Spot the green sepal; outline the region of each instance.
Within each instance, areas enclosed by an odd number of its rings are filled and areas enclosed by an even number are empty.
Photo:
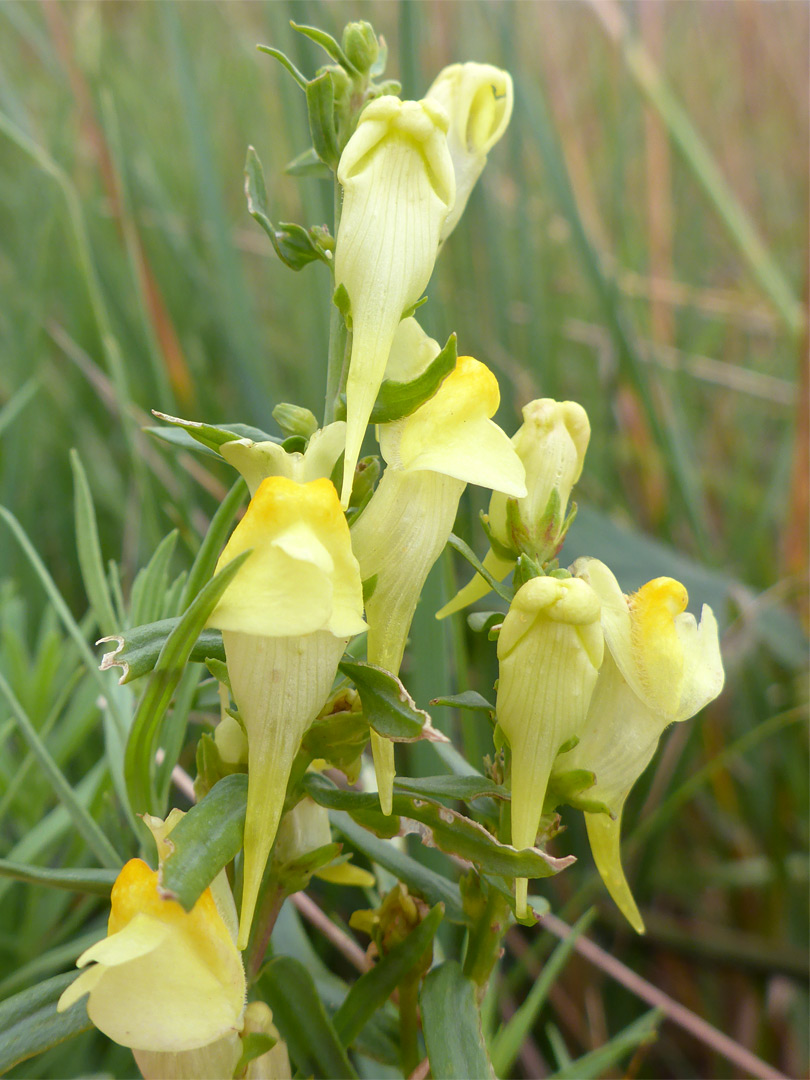
[[[495,712],[495,706],[488,701],[481,695],[474,691],[465,691],[457,695],[438,697],[428,702],[431,706],[436,705],[482,711]]]
[[[380,459],[377,455],[370,455],[360,459],[357,463],[350,501],[347,513],[347,519],[351,525],[357,519],[368,504],[373,494],[375,486],[382,471]],[[340,476],[335,479],[342,482],[342,465],[346,457],[342,454],[339,460],[341,467]],[[335,483],[336,489],[340,491],[340,483]]]
[[[347,329],[351,330],[352,326],[351,303],[349,295],[345,286],[342,282],[334,291],[332,299],[333,304],[337,307],[344,320]],[[345,419],[345,413],[343,417],[336,415],[336,419]]]
[[[302,437],[307,440],[317,431],[320,425],[312,411],[307,408],[289,403],[283,402],[276,405],[272,411],[272,416],[287,439],[293,436]]]
[[[497,632],[493,632],[495,627],[500,627],[506,617],[506,613],[499,611],[481,611],[479,612],[472,612],[467,615],[467,624],[473,632],[482,633],[486,633],[490,641],[497,637]]]
[[[250,1062],[260,1057],[271,1050],[277,1044],[278,1039],[264,1032],[250,1032],[239,1036],[242,1049],[241,1055],[234,1070],[233,1077],[239,1077],[243,1074]]]
[[[512,562],[516,561],[518,553],[515,549],[502,544],[495,536],[489,522],[489,515],[482,509],[479,514],[481,525],[486,535],[493,553],[502,560]],[[507,499],[507,506],[512,503],[517,503],[514,498]]]
[[[313,874],[324,867],[333,863],[341,855],[342,847],[341,843],[333,842],[309,851],[293,860],[273,867],[273,876],[278,885],[286,895],[291,895],[307,888]]]
[[[224,684],[231,691],[230,679],[226,662],[215,657],[206,657],[205,661],[205,665],[211,675],[220,683]]]
[[[309,231],[298,224],[281,222],[276,227],[269,217],[263,168],[254,148],[249,145],[244,170],[245,193],[249,213],[267,234],[277,255],[289,268],[298,271],[311,262],[319,260],[331,265],[331,261]]]
[[[339,163],[340,155],[335,119],[334,84],[330,73],[326,71],[314,79],[309,81],[306,86],[306,93],[310,132],[314,149],[322,161],[334,171]]]
[[[375,574],[367,579],[363,580],[362,585],[363,602],[365,606],[375,593],[378,580],[378,574]]]
[[[213,734],[205,732],[201,735],[198,741],[196,751],[196,761],[197,775],[194,781],[194,790],[198,803],[202,801],[221,779],[236,773],[246,773],[246,767],[242,765],[233,765],[225,763],[222,759]]]
[[[428,298],[427,295],[423,296],[411,305],[404,309],[401,315],[401,320],[404,320],[410,317],[413,317],[416,311],[427,302]]]
[[[356,773],[360,758],[369,740],[369,724],[361,711],[345,710],[317,718],[307,731],[302,741],[302,752],[307,755],[309,761],[322,758],[348,776]]]
[[[615,820],[615,815],[606,804],[600,801],[581,797],[582,793],[593,787],[596,782],[596,774],[590,770],[577,769],[554,774],[550,778],[543,808],[543,815],[551,814],[557,806],[565,804],[588,813],[603,813]]]
[[[446,345],[422,373],[410,382],[399,382],[392,380],[383,380],[370,416],[370,423],[375,424],[394,422],[411,414],[434,395],[447,375],[454,370],[457,360],[457,336],[454,332],[448,339]],[[345,418],[346,393],[340,395],[340,418]]]
[[[286,55],[279,50],[267,45],[259,44],[256,47],[258,51],[262,52],[272,57],[280,62],[291,75],[302,90],[306,90],[307,80],[303,75]]]
[[[388,46],[383,36],[379,34],[378,39],[379,51],[376,59],[369,70],[369,76],[376,77],[384,73],[388,58]]]
[[[364,714],[369,724],[378,734],[395,742],[413,742],[424,739],[436,742],[448,742],[447,737],[433,727],[429,714],[418,708],[400,680],[390,672],[373,664],[344,657],[338,666],[340,671],[354,682],[361,699]]]
[[[513,587],[516,592],[528,581],[540,576],[545,576],[544,572],[539,564],[528,555],[523,553],[517,559],[513,576]]]

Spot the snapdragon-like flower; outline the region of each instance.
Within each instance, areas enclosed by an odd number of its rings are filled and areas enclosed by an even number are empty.
[[[403,101],[387,94],[368,104],[342,154],[337,175],[343,190],[343,204],[335,251],[335,284],[346,289],[351,306],[352,348],[346,387],[347,429],[342,504],[348,505],[356,466],[371,411],[381,383],[395,331],[405,311],[418,301],[430,278],[436,258],[442,226],[455,200],[454,174],[446,139],[447,121],[442,109],[429,102]]]
[[[599,621],[600,597],[581,579],[544,576],[530,579],[517,591],[500,631],[498,642],[499,678],[496,708],[498,723],[511,745],[511,793],[512,844],[520,850],[535,844],[552,765],[560,749],[582,730],[603,657],[603,636]],[[516,907],[519,918],[526,915],[527,879],[516,879]]]
[[[324,478],[301,484],[284,476],[263,479],[219,560],[218,570],[246,550],[253,549],[208,619],[210,625],[221,629],[233,694],[248,736],[249,781],[244,840],[244,876],[239,945],[245,948],[263,873],[281,817],[290,770],[303,736],[329,696],[338,663],[349,637],[366,629],[362,616],[362,589],[357,561],[352,552],[349,530],[333,485]]]
[[[523,407],[523,423],[511,440],[526,469],[527,497],[516,500],[496,491],[492,494],[487,521],[492,543],[483,561],[484,567],[498,580],[503,580],[514,567],[517,556],[524,552],[540,564],[554,557],[564,538],[567,509],[572,489],[580,477],[590,436],[590,424],[585,410],[577,402],[536,399]],[[491,587],[478,573],[454,598],[437,613],[437,618],[443,618],[484,597]]]
[[[488,153],[504,134],[510,120],[513,107],[513,82],[508,72],[488,64],[469,62],[450,65],[439,74],[425,96],[426,100],[436,103],[443,108],[449,119],[447,141],[454,169],[456,188],[455,203],[441,230],[441,242],[453,231],[465,208],[470,195],[486,164]]]
[[[113,887],[107,937],[91,946],[78,958],[77,965],[85,969],[61,996],[58,1006],[60,1012],[88,993],[87,1013],[95,1026],[119,1044],[132,1048],[141,1066],[140,1052],[144,1052],[144,1076],[168,1076],[168,1072],[152,1072],[156,1054],[191,1055],[201,1076],[220,1076],[229,1061],[231,1073],[239,1056],[237,1035],[241,1029],[247,991],[241,956],[236,946],[236,912],[223,874],[202,895],[189,913],[177,902],[160,896],[157,873],[139,858],[125,864]]]
[[[490,419],[500,403],[497,379],[485,365],[470,357],[461,357],[436,394],[408,417],[379,427],[380,448],[387,465],[374,496],[352,528],[352,540],[364,581],[376,576],[376,585],[366,604],[369,661],[397,674],[416,606],[427,575],[447,542],[456,516],[460,497],[468,481],[518,497],[525,494],[524,468],[505,433]],[[371,732],[381,805],[385,813],[391,813],[391,796],[394,773],[393,744]]]
[[[688,595],[683,585],[668,577],[652,580],[631,596],[625,596],[611,571],[600,560],[583,558],[571,567],[581,580],[587,581],[601,599],[603,630],[608,649],[577,747],[557,758],[555,772],[584,769],[594,772],[597,783],[587,791],[587,798],[605,804],[613,814],[585,813],[586,824],[594,859],[604,883],[619,908],[638,932],[643,932],[644,925],[622,869],[620,851],[621,814],[628,793],[655,753],[661,734],[670,723],[689,719],[720,693],[724,680],[716,620],[710,608],[704,604],[699,624],[686,610]]]

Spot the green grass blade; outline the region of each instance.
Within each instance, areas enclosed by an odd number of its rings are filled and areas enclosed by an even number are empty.
[[[497,1032],[491,1047],[491,1058],[497,1076],[505,1076],[510,1073],[524,1041],[531,1031],[554,983],[570,956],[579,937],[593,921],[595,910],[591,908],[574,926],[569,936],[559,944],[543,968],[540,977],[534,982],[527,997],[505,1025]]]
[[[103,865],[117,869],[122,865],[122,859],[86,808],[82,805],[73,789],[41,740],[29,717],[20,704],[4,677],[0,673],[0,692],[5,698],[17,722],[18,728],[36,758],[58,797],[71,817],[78,831]]]
[[[577,1059],[554,1073],[550,1080],[589,1080],[603,1076],[629,1054],[643,1044],[654,1041],[663,1013],[659,1010],[650,1010],[601,1047]]]
[[[106,635],[114,633],[118,626],[105,573],[100,547],[94,503],[85,471],[77,450],[70,451],[70,460],[74,481],[74,505],[77,546],[82,577],[89,602],[101,634]]]
[[[472,1080],[491,1080],[495,1075],[484,1044],[479,1011],[476,1003],[474,983],[462,973],[460,965],[455,961],[448,961],[430,971],[419,994],[424,1033],[432,1076],[437,1080],[455,1080],[462,1077]]]
[[[247,487],[241,476],[232,487],[217,509],[204,539],[196,555],[183,591],[180,610],[184,610],[211,577],[235,515],[247,493]]]
[[[53,869],[14,863],[0,858],[0,876],[23,882],[72,891],[104,896],[109,896],[113,884],[117,876],[114,870],[80,869]]]

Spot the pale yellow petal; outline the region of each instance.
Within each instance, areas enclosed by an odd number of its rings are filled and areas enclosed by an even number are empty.
[[[436,614],[436,618],[442,619],[461,610],[487,595],[492,591],[488,582],[480,574],[475,574],[471,581],[459,591],[455,598],[443,606]],[[483,558],[483,566],[499,581],[503,581],[514,568],[515,561],[502,559],[491,550]]]
[[[280,445],[272,441],[254,442],[248,439],[239,439],[222,444],[219,450],[221,456],[241,473],[247,484],[252,498],[262,481],[269,476],[283,476],[297,479],[296,459],[302,455],[291,455],[286,453]]]

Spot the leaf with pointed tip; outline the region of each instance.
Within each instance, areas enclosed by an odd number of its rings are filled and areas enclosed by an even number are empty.
[[[85,1000],[80,1000],[62,1013],[57,1013],[56,1005],[61,993],[78,977],[74,971],[47,980],[0,1003],[0,1072],[4,1077],[16,1065],[63,1042],[93,1026],[87,1015]]]
[[[314,148],[310,147],[287,164],[284,171],[288,175],[296,177],[314,177],[326,179],[332,179],[333,173],[317,154]]]
[[[280,62],[290,74],[302,90],[306,89],[307,80],[287,56],[282,52],[274,47],[261,44],[257,44],[257,50],[269,55]]]
[[[430,777],[414,778],[397,776],[394,782],[395,789],[418,796],[422,795],[432,798],[444,798],[470,802],[480,798],[494,798],[502,800],[511,800],[511,795],[507,788],[483,776],[473,775],[456,776],[444,775]]]
[[[333,170],[337,168],[340,157],[334,113],[334,85],[329,71],[324,73],[306,84],[306,93],[310,132],[314,149],[323,162]]]
[[[257,442],[268,441],[280,443],[282,440],[250,425],[237,423],[215,426],[196,421],[187,420],[152,410],[155,417],[184,431],[194,440],[210,451],[218,454],[220,446],[227,442],[242,438],[247,438]],[[170,437],[166,429],[149,427],[144,430],[170,441],[178,441]]]
[[[435,1080],[457,1080],[460,1076],[471,1080],[494,1080],[495,1075],[485,1047],[474,982],[464,975],[458,962],[451,960],[436,967],[427,975],[420,993],[420,1002],[424,1033],[431,1073]]]
[[[463,556],[475,570],[479,574],[485,579],[495,593],[510,604],[514,595],[514,591],[495,578],[483,565],[469,546],[459,537],[452,533],[448,539],[448,544]]]
[[[332,59],[343,67],[350,75],[360,75],[359,71],[346,55],[341,46],[330,34],[318,28],[303,24],[297,24],[292,20],[289,25],[295,30],[319,45]]]
[[[368,723],[378,734],[395,742],[412,742],[422,739],[440,742],[449,742],[448,738],[433,727],[429,714],[418,708],[400,680],[385,669],[366,662],[344,659],[339,665],[339,669],[352,680],[357,688]]]
[[[430,705],[436,705],[492,712],[495,712],[495,706],[488,701],[481,695],[474,691],[465,691],[457,695],[448,696],[435,698],[430,701]]]
[[[124,671],[118,680],[121,685],[131,682],[153,670],[162,649],[170,635],[176,628],[181,618],[177,617],[138,626],[115,635],[99,639],[98,643],[117,642],[116,648],[104,654],[100,666],[101,671],[114,667],[119,667]],[[210,657],[224,662],[225,656],[221,632],[213,629],[204,629],[192,647],[189,657],[190,662],[203,662]]]

